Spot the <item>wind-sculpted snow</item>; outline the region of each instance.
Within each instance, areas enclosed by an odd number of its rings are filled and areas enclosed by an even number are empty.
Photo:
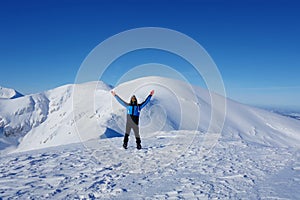
[[[14,99],[0,99],[0,198],[9,199],[13,198],[26,199],[78,199],[295,199],[299,198],[300,172],[299,148],[300,144],[300,121],[259,109],[243,105],[201,88],[179,81],[158,77],[148,77],[124,83],[114,89],[102,82],[93,82],[75,85],[67,85],[38,94],[29,95]],[[125,126],[125,109],[109,93],[113,89],[126,101],[133,94],[137,95],[139,103],[143,101],[153,88],[155,93],[151,101],[141,112],[140,129],[143,149],[139,151],[135,148],[134,134],[131,134],[127,151],[121,148]]]
[[[88,149],[79,143],[70,145],[13,154],[0,157],[0,196],[4,199],[14,198],[23,199],[297,199],[300,194],[299,190],[300,178],[300,153],[297,149],[266,146],[254,144],[247,144],[237,139],[220,139],[214,148],[207,154],[203,154],[203,149],[208,148],[202,143],[206,134],[200,132],[196,134],[193,142],[189,143],[188,135],[194,135],[192,131],[174,131],[170,132],[158,132],[151,138],[144,139],[144,149],[137,151],[132,140],[127,150],[121,149],[122,138],[113,138],[89,141],[94,149]],[[210,134],[206,140],[215,140],[215,134]],[[189,144],[189,148],[183,149],[187,143]],[[181,155],[175,159],[172,155]],[[90,152],[96,152],[96,156]]]

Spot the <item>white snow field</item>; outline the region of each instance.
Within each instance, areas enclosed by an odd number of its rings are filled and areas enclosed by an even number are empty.
[[[135,149],[135,138],[132,132],[127,150],[121,148],[125,126],[125,109],[109,94],[113,88],[102,82],[92,82],[74,85],[67,85],[45,92],[12,99],[4,98],[0,100],[0,199],[300,199],[300,121],[263,110],[244,105],[198,87],[192,86],[184,82],[160,77],[146,77],[124,83],[113,89],[125,100],[129,100],[131,95],[135,93],[140,103],[146,98],[152,88],[156,91],[150,102],[141,112],[140,129],[143,149],[139,150]],[[222,120],[225,115],[224,127]]]

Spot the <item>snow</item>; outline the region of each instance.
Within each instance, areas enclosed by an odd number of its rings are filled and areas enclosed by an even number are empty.
[[[90,141],[87,148],[79,144],[64,146],[14,154],[1,157],[0,168],[0,195],[4,198],[14,197],[42,199],[46,198],[55,199],[92,199],[96,198],[103,199],[198,199],[278,199],[282,198],[291,199],[297,199],[299,195],[299,189],[300,173],[294,168],[299,167],[299,151],[287,148],[277,148],[244,143],[237,141],[220,140],[213,150],[205,156],[201,156],[201,143],[205,134],[198,133],[191,144],[185,135],[192,134],[187,131],[172,131],[174,132],[158,133],[154,137],[143,140],[144,148],[139,151],[135,149],[134,141],[132,137],[128,150],[119,148],[123,138],[114,138]],[[190,145],[188,149],[183,148],[187,141]]]
[[[12,99],[17,98],[23,96],[22,94],[13,89],[2,87],[0,85],[0,99]]]
[[[198,87],[192,86],[180,81],[159,77],[146,77],[124,83],[113,89],[126,101],[134,92],[139,102],[143,101],[153,88],[155,93],[151,101],[141,112],[140,127],[143,149],[139,151],[135,147],[135,139],[132,133],[129,142],[129,148],[125,150],[121,148],[125,123],[125,109],[110,95],[111,87],[102,82],[92,82],[74,85],[67,85],[37,94],[29,95],[14,99],[0,99],[0,197],[6,199],[12,198],[59,199],[297,199],[300,195],[300,150],[300,121],[263,110],[244,105]],[[226,105],[226,116],[224,126],[222,121],[224,101]],[[213,120],[212,109],[217,114]],[[222,125],[222,132],[217,132]]]

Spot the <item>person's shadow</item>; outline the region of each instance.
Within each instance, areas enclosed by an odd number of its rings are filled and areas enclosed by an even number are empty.
[[[120,133],[110,128],[106,128],[106,130],[100,137],[100,139],[114,138],[119,137],[123,137],[125,136]]]

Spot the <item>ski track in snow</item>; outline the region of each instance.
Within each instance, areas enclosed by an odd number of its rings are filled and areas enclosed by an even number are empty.
[[[300,195],[300,150],[292,148],[271,147],[253,143],[246,143],[238,139],[217,138],[217,144],[210,150],[209,142],[202,142],[216,139],[213,134],[207,134],[205,139],[203,133],[189,134],[183,131],[175,132],[161,132],[150,138],[144,138],[142,141],[144,148],[139,151],[135,149],[135,142],[133,137],[130,138],[129,149],[125,150],[121,148],[122,138],[116,138],[93,140],[83,144],[75,144],[32,151],[5,155],[0,158],[0,197],[4,199],[24,198],[35,199],[178,199],[297,199]]]

